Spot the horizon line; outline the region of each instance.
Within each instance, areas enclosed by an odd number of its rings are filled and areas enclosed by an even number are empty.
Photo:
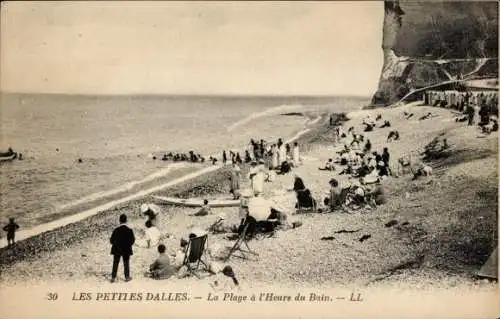
[[[0,95],[26,95],[69,96],[92,97],[165,97],[346,97],[369,98],[372,94],[363,95],[349,94],[335,94],[331,93],[325,94],[265,94],[264,93],[254,94],[209,93],[195,93],[191,94],[185,93],[132,93],[128,94],[126,93],[122,94],[92,93],[66,93],[44,92],[12,92],[0,91]]]

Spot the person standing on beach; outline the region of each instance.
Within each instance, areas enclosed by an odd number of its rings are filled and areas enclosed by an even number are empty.
[[[240,182],[240,177],[241,171],[239,167],[234,160],[232,163],[231,175],[230,180],[230,191],[233,195],[234,200],[239,198]]]
[[[264,174],[263,163],[262,160],[258,165],[256,161],[252,162],[252,167],[249,172],[248,176],[251,181],[251,185],[254,195],[260,194],[263,193],[265,176],[264,178]]]
[[[262,140],[261,138],[259,147],[260,153],[260,158],[263,159],[264,159],[265,151],[265,144],[263,138]]]
[[[297,166],[300,164],[300,158],[299,147],[297,142],[294,142],[294,144],[292,152],[292,156],[294,165]]]
[[[117,272],[119,263],[121,258],[123,259],[124,273],[126,283],[131,280],[130,273],[130,258],[133,254],[132,247],[135,242],[135,238],[133,230],[127,226],[127,216],[123,214],[119,216],[120,227],[115,228],[110,239],[110,242],[112,246],[111,251],[112,256],[113,254],[113,263],[111,281],[112,283],[116,281]]]
[[[283,143],[279,146],[278,151],[278,161],[279,165],[280,165],[287,160],[287,154],[286,147]]]
[[[382,156],[382,161],[383,161],[386,168],[389,169],[390,165],[389,167],[390,155],[387,147],[384,147],[383,152],[381,158]]]
[[[468,117],[468,126],[472,126],[474,122],[473,122],[474,120],[475,110],[473,106],[472,105],[468,105],[466,110]]]
[[[14,218],[9,218],[9,222],[5,227],[4,225],[3,230],[7,232],[7,236],[8,246],[10,246],[14,244],[15,242],[15,233],[19,227],[19,226],[16,222],[15,224]]]
[[[225,150],[223,150],[222,156],[223,160],[223,164],[226,164],[227,160],[227,155]]]
[[[271,147],[271,160],[270,169],[277,169],[279,164],[278,163],[278,152],[277,148],[275,144],[274,143]]]

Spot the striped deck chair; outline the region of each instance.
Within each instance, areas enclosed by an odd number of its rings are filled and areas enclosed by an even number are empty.
[[[200,269],[201,265],[203,270],[209,271],[209,266],[201,259],[204,255],[205,250],[207,243],[208,235],[204,235],[198,237],[190,238],[186,249],[187,253],[183,262],[183,265],[187,267],[189,273],[199,278],[195,271]]]

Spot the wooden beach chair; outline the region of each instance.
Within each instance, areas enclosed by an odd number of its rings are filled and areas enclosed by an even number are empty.
[[[248,245],[249,236],[248,235],[250,224],[248,216],[247,217],[243,225],[243,228],[237,239],[235,243],[224,260],[225,263],[236,251],[240,252],[241,256],[236,256],[245,259],[247,259],[247,254],[250,254],[258,256],[258,253],[252,251]],[[246,248],[242,247],[243,244]]]
[[[204,255],[205,250],[207,243],[208,235],[204,235],[202,236],[196,237],[189,239],[186,251],[188,252],[184,258],[183,265],[187,267],[188,272],[199,278],[195,271],[200,270],[200,265],[203,270],[209,271],[209,266],[201,259]]]

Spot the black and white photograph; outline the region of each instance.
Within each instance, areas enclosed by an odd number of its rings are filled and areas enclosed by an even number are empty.
[[[0,41],[0,319],[41,318],[427,318],[500,318],[498,279],[498,1],[403,0],[372,1],[1,1]]]

